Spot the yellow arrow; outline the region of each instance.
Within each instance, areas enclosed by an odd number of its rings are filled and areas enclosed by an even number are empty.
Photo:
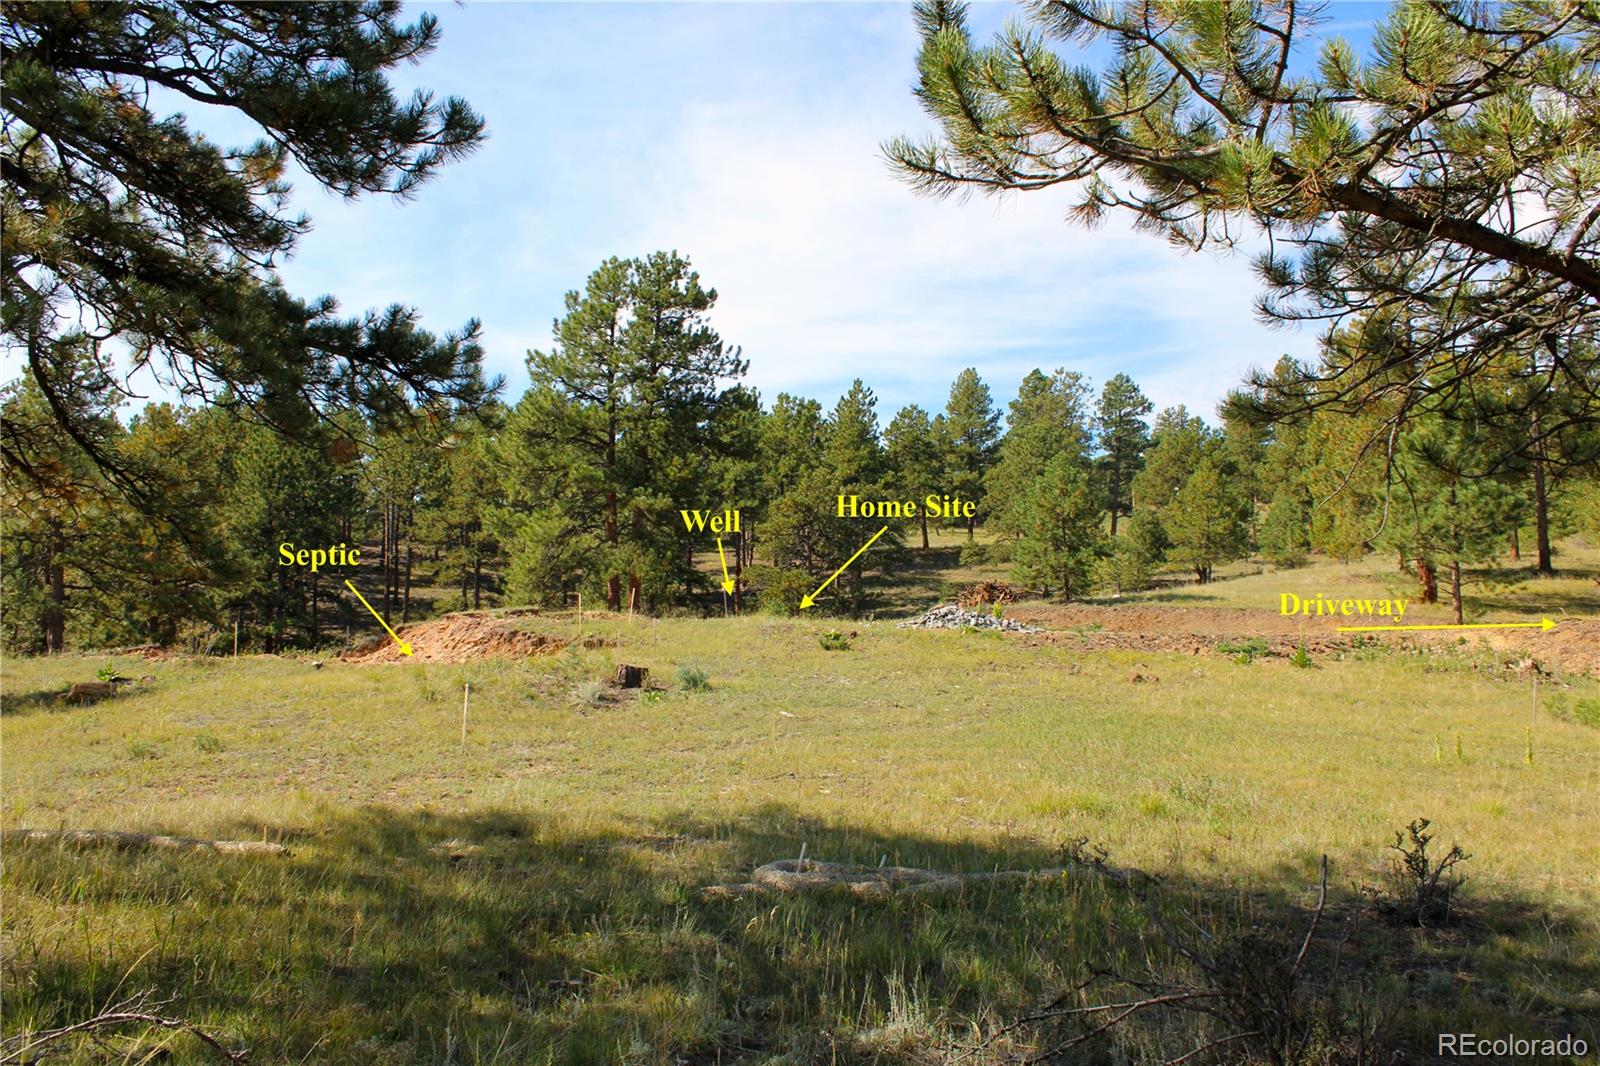
[[[799,607],[803,610],[815,606],[815,598],[874,543],[889,528],[886,524],[853,555],[831,575],[812,593],[803,597]]]
[[[724,576],[722,587],[726,594],[732,595],[735,587],[735,581],[730,579],[725,556],[721,540],[719,536],[716,540]]]
[[[1416,625],[1362,626],[1337,627],[1338,632],[1402,631],[1423,630],[1462,630],[1485,629],[1534,628],[1546,631],[1555,627],[1557,623],[1547,618],[1542,618],[1540,622],[1508,623],[1448,624]]]
[[[400,639],[397,634],[361,594],[347,578],[344,583],[357,598],[373,615],[396,642],[402,655],[409,656],[413,655],[413,649],[410,644]]]

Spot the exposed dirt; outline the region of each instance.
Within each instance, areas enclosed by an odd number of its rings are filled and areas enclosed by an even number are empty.
[[[1198,607],[1058,605],[1023,604],[1007,610],[1007,617],[1050,631],[1027,639],[1037,642],[1097,649],[1149,650],[1199,654],[1214,652],[1218,643],[1259,637],[1268,643],[1271,655],[1291,655],[1302,643],[1311,655],[1334,653],[1357,646],[1357,635],[1337,633],[1335,618],[1303,619],[1262,612]],[[1469,645],[1485,644],[1506,660],[1533,660],[1545,672],[1600,675],[1600,619],[1558,619],[1554,630],[1470,630]],[[1394,647],[1459,647],[1462,634],[1445,632],[1416,632],[1375,637]]]
[[[408,662],[464,662],[491,657],[515,658],[559,654],[580,638],[550,636],[519,628],[519,621],[539,613],[535,608],[493,613],[481,611],[453,613],[431,620],[400,627],[397,631],[400,639],[412,645],[413,655],[409,657],[402,654],[397,643],[385,635],[380,642],[372,641],[343,653],[340,659],[361,665]],[[596,648],[612,645],[612,640],[596,635],[581,637],[581,647]]]

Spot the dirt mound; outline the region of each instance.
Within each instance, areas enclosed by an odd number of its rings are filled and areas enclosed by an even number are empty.
[[[401,627],[397,632],[401,640],[411,645],[413,656],[403,656],[397,643],[386,636],[379,642],[371,642],[343,653],[341,660],[364,665],[413,661],[426,662],[463,662],[492,657],[513,658],[558,654],[578,640],[585,649],[609,646],[612,642],[604,637],[588,635],[581,638],[547,635],[519,628],[519,620],[539,612],[530,609],[499,613],[465,612],[450,614],[437,619]]]

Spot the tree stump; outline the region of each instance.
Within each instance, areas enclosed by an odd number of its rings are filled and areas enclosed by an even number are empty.
[[[627,689],[636,689],[642,687],[649,672],[647,668],[633,665],[620,664],[616,667],[614,682],[617,686]]]

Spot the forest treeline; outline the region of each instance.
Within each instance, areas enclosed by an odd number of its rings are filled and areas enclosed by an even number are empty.
[[[740,509],[735,607],[790,610],[873,531],[834,512],[839,493],[915,500],[936,492],[976,502],[967,551],[1042,594],[1068,598],[1141,588],[1165,567],[1207,582],[1217,567],[1246,555],[1293,567],[1315,551],[1343,560],[1379,551],[1462,617],[1463,570],[1524,553],[1549,574],[1558,536],[1580,527],[1600,543],[1600,23],[1593,4],[1406,1],[1379,12],[1359,50],[1298,3],[1049,5],[1031,8],[985,43],[957,0],[918,0],[915,94],[932,126],[882,147],[909,186],[926,194],[1074,190],[1078,223],[1118,216],[1183,248],[1256,246],[1262,318],[1318,328],[1318,358],[1260,367],[1208,420],[1181,408],[1157,412],[1125,374],[1097,384],[1066,368],[992,384],[964,370],[941,402],[884,412],[864,380],[833,403],[746,387],[744,356],[714,329],[715,295],[676,252],[605,262],[568,298],[549,350],[528,353],[529,389],[514,402],[484,373],[479,322],[435,335],[403,304],[344,316],[334,296],[295,297],[276,272],[310,222],[291,209],[289,175],[340,196],[410,197],[442,167],[474,153],[488,127],[464,99],[395,87],[389,74],[424,59],[441,40],[437,17],[389,1],[339,5],[11,3],[0,9],[0,342],[21,373],[0,395],[0,640],[18,650],[173,641],[204,648],[237,627],[247,648],[321,643],[363,624],[336,574],[279,566],[281,546],[362,545],[360,582],[392,621],[415,616],[418,585],[449,588],[452,604],[585,602],[646,611],[720,608],[720,578],[695,566],[710,538],[685,528],[680,509]],[[827,589],[823,610],[868,609],[871,575],[927,543],[914,515]],[[182,99],[224,111],[260,138],[221,147],[170,109]],[[128,407],[152,379],[178,403]]]
[[[449,589],[440,608],[584,602],[645,611],[721,608],[720,575],[696,564],[712,537],[686,528],[680,509],[740,509],[741,532],[724,538],[740,608],[790,611],[878,525],[837,515],[836,497],[920,500],[932,492],[977,502],[964,560],[1009,566],[1016,582],[1042,595],[1069,598],[1146,588],[1159,570],[1179,568],[1204,583],[1219,565],[1250,556],[1291,568],[1315,552],[1347,561],[1380,550],[1416,576],[1418,599],[1461,603],[1463,569],[1526,552],[1541,571],[1554,568],[1552,540],[1582,526],[1600,534],[1594,433],[1551,437],[1567,451],[1548,462],[1528,461],[1494,424],[1441,412],[1414,418],[1391,440],[1381,410],[1357,416],[1307,402],[1300,416],[1262,418],[1256,389],[1238,389],[1219,407],[1219,426],[1179,406],[1157,412],[1132,378],[1120,373],[1097,387],[1072,369],[1032,370],[1003,404],[974,368],[958,373],[942,402],[886,413],[861,379],[830,405],[782,392],[767,402],[741,381],[748,365],[711,322],[716,296],[677,252],[603,263],[567,301],[550,349],[527,353],[530,386],[517,402],[418,407],[401,427],[381,430],[348,412],[294,437],[218,406],[149,405],[124,424],[110,407],[74,412],[155,498],[137,508],[65,433],[35,386],[23,379],[4,390],[4,418],[33,432],[37,452],[53,464],[47,494],[26,479],[8,479],[3,527],[4,642],[15,650],[160,642],[215,643],[240,622],[246,647],[279,648],[341,640],[354,610],[340,574],[281,564],[280,546],[363,545],[369,599],[393,623],[414,618],[413,586]],[[819,601],[824,609],[855,613],[870,604],[870,575],[929,545],[929,518],[902,520]],[[1284,389],[1305,388],[1314,375],[1285,357],[1272,372]],[[1342,335],[1332,336],[1324,358],[1338,359]]]

